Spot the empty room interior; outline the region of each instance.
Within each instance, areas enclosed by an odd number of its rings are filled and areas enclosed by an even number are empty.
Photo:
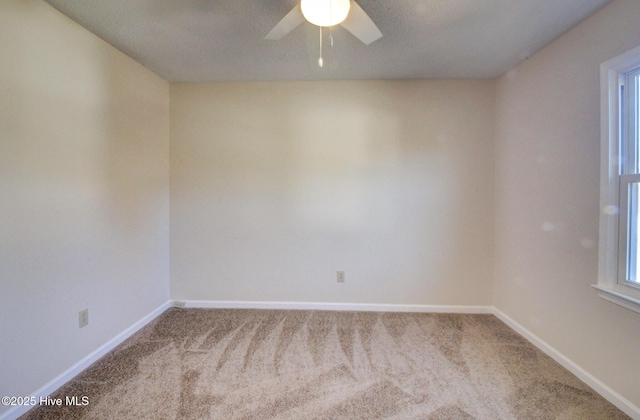
[[[518,405],[523,392],[560,393],[556,406],[567,409],[589,391],[611,406],[611,414],[640,419],[640,311],[602,298],[597,289],[603,254],[601,193],[602,131],[601,64],[640,46],[640,2],[636,0],[525,1],[499,0],[412,1],[362,0],[350,9],[367,12],[383,36],[367,44],[341,26],[321,31],[306,20],[276,41],[263,38],[297,3],[293,1],[141,1],[3,0],[0,6],[0,388],[0,419],[14,419],[37,407],[97,361],[109,372],[105,359],[129,338],[148,338],[145,357],[160,353],[194,369],[176,373],[177,385],[199,375],[195,396],[206,387],[206,375],[196,370],[198,353],[184,340],[152,351],[162,320],[171,318],[176,333],[197,333],[199,326],[249,317],[210,347],[230,359],[213,380],[220,381],[235,365],[229,342],[245,357],[244,368],[258,361],[261,348],[289,334],[292,348],[275,347],[275,375],[293,374],[282,387],[295,385],[316,396],[294,406],[271,404],[271,418],[297,418],[308,409],[320,418],[376,418],[489,418],[534,418],[535,406]],[[570,400],[542,380],[511,395],[504,387],[505,400],[477,408],[464,404],[503,386],[473,373],[481,364],[502,373],[499,358],[491,362],[490,334],[509,335],[545,366],[557,363],[584,385]],[[393,350],[369,348],[394,339],[410,347],[403,356],[414,369],[426,369],[425,353],[470,377],[468,391],[417,398],[421,390],[438,388],[437,384],[375,379],[402,369],[386,359]],[[256,384],[251,393],[213,398],[207,408],[251,401],[253,409],[236,418],[260,418]],[[329,326],[318,343],[323,353],[294,353],[322,316]],[[370,399],[339,400],[359,371],[369,379],[352,386]],[[65,408],[95,419],[100,400]],[[351,334],[352,353],[346,352],[339,316],[350,316]],[[224,418],[211,412],[186,415],[178,405],[166,418]],[[456,330],[455,357],[451,356],[453,335],[426,332],[428,324]],[[320,381],[323,365],[333,368],[320,397],[311,384]],[[269,317],[275,322],[261,343],[242,336],[259,335]],[[171,393],[155,393],[155,406],[171,406]],[[122,379],[114,393],[135,394],[132,383]],[[319,408],[321,399],[342,401],[341,407]],[[133,362],[120,369],[143,372],[143,363]],[[306,382],[305,363],[313,366],[314,380]],[[157,372],[169,375],[174,367],[169,362]],[[191,351],[173,359],[172,353],[190,346]],[[379,400],[392,406],[375,412]]]

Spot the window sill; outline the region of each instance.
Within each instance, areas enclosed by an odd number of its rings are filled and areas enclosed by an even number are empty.
[[[612,289],[598,285],[593,285],[591,286],[598,290],[599,297],[616,304],[636,312],[640,313],[640,300],[634,298]]]

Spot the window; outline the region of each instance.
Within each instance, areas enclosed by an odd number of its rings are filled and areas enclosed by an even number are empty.
[[[599,270],[598,284],[594,286],[603,298],[640,313],[640,111],[640,47],[628,52],[601,65],[601,106],[602,113],[601,128],[601,194]]]

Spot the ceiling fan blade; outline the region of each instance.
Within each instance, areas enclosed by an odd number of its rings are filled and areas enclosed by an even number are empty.
[[[364,43],[368,45],[377,40],[383,36],[381,32],[375,24],[366,13],[355,1],[351,1],[351,7],[348,16],[341,24],[341,25]]]
[[[270,40],[279,40],[290,32],[303,22],[304,20],[299,4],[291,10],[265,37],[265,39]]]

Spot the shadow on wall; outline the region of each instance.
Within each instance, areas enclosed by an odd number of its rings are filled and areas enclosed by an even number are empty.
[[[151,223],[164,223],[168,198],[168,142],[169,138],[168,106],[168,90],[164,82],[137,71],[123,71],[121,66],[114,66],[113,71],[106,72],[104,83],[107,86],[105,92],[109,95],[106,124],[107,137],[105,142],[104,159],[101,165],[104,169],[104,181],[109,192],[109,201],[101,208],[108,210],[111,221],[121,226],[126,231],[140,229]],[[129,60],[124,57],[119,57],[120,60]]]

